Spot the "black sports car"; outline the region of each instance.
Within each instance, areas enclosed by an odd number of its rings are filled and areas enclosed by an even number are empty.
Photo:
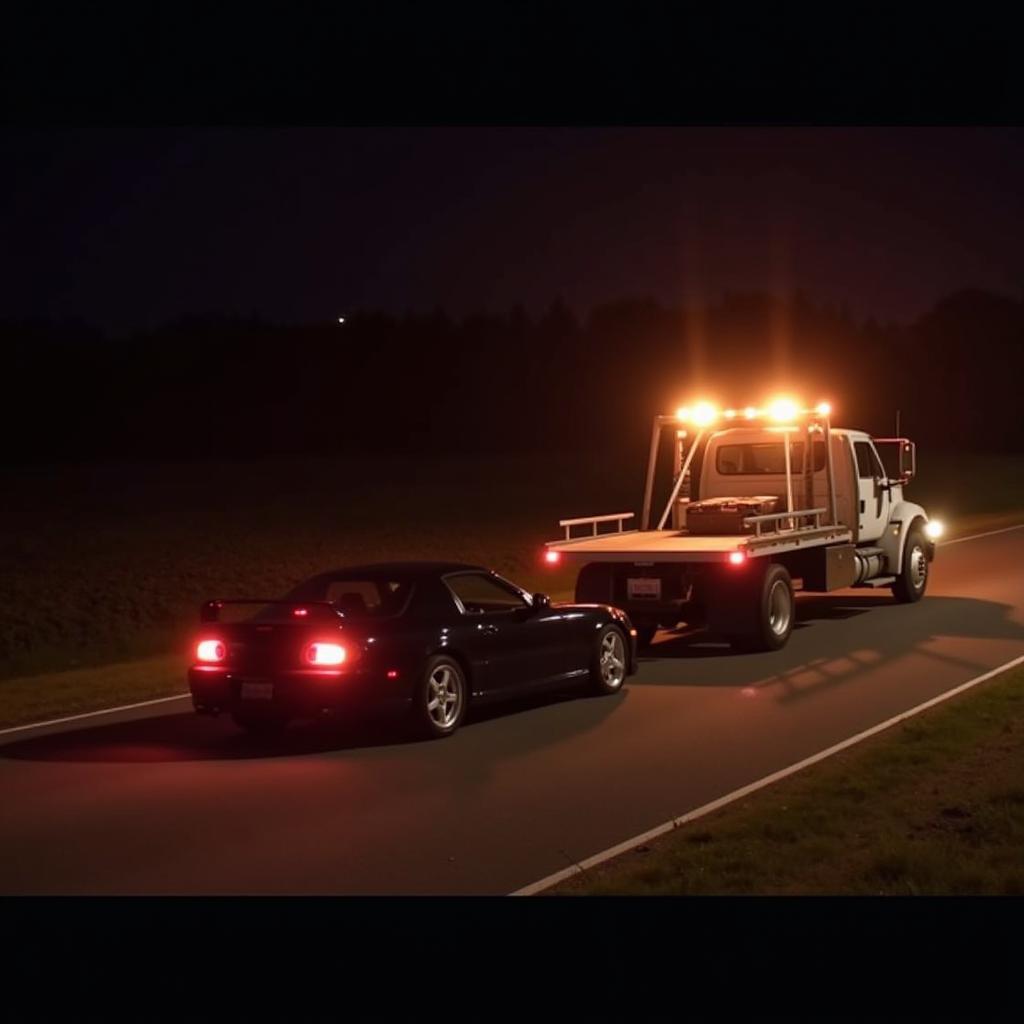
[[[529,594],[488,569],[468,564],[411,562],[360,566],[316,575],[279,600],[208,601],[201,608],[202,631],[196,642],[189,680],[195,710],[200,713],[230,712],[239,726],[258,733],[280,730],[289,719],[364,707],[393,708],[409,712],[424,735],[441,737],[455,732],[471,704],[580,681],[597,693],[614,694],[636,670],[636,633],[624,611],[604,605],[552,604],[545,594]]]

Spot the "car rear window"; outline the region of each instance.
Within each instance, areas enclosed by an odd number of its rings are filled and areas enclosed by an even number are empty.
[[[356,619],[385,617],[400,614],[407,606],[414,584],[410,579],[381,577],[319,577],[296,588],[289,596],[289,600],[329,601],[348,618]]]

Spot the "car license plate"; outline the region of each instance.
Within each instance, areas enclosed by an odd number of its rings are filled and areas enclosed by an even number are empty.
[[[263,700],[271,700],[273,697],[273,684],[270,682],[250,682],[242,681],[240,694],[242,699]]]
[[[628,578],[627,583],[627,590],[629,599],[651,599],[656,600],[661,598],[661,578]]]

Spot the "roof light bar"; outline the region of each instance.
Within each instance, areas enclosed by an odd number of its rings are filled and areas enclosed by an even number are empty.
[[[745,420],[768,419],[778,423],[792,422],[804,416],[830,417],[832,410],[831,404],[826,401],[820,402],[812,408],[805,407],[798,401],[790,397],[780,396],[772,400],[763,407],[747,406],[741,410],[732,408],[720,410],[713,404],[707,401],[700,401],[688,406],[682,406],[676,410],[676,416],[679,421],[692,424],[701,428],[708,427],[720,417],[729,420],[734,420],[742,416]]]

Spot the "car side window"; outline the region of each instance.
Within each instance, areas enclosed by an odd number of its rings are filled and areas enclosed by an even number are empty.
[[[463,611],[468,614],[482,614],[490,612],[503,612],[529,607],[522,595],[509,586],[491,576],[478,573],[462,573],[445,577],[445,582]]]

